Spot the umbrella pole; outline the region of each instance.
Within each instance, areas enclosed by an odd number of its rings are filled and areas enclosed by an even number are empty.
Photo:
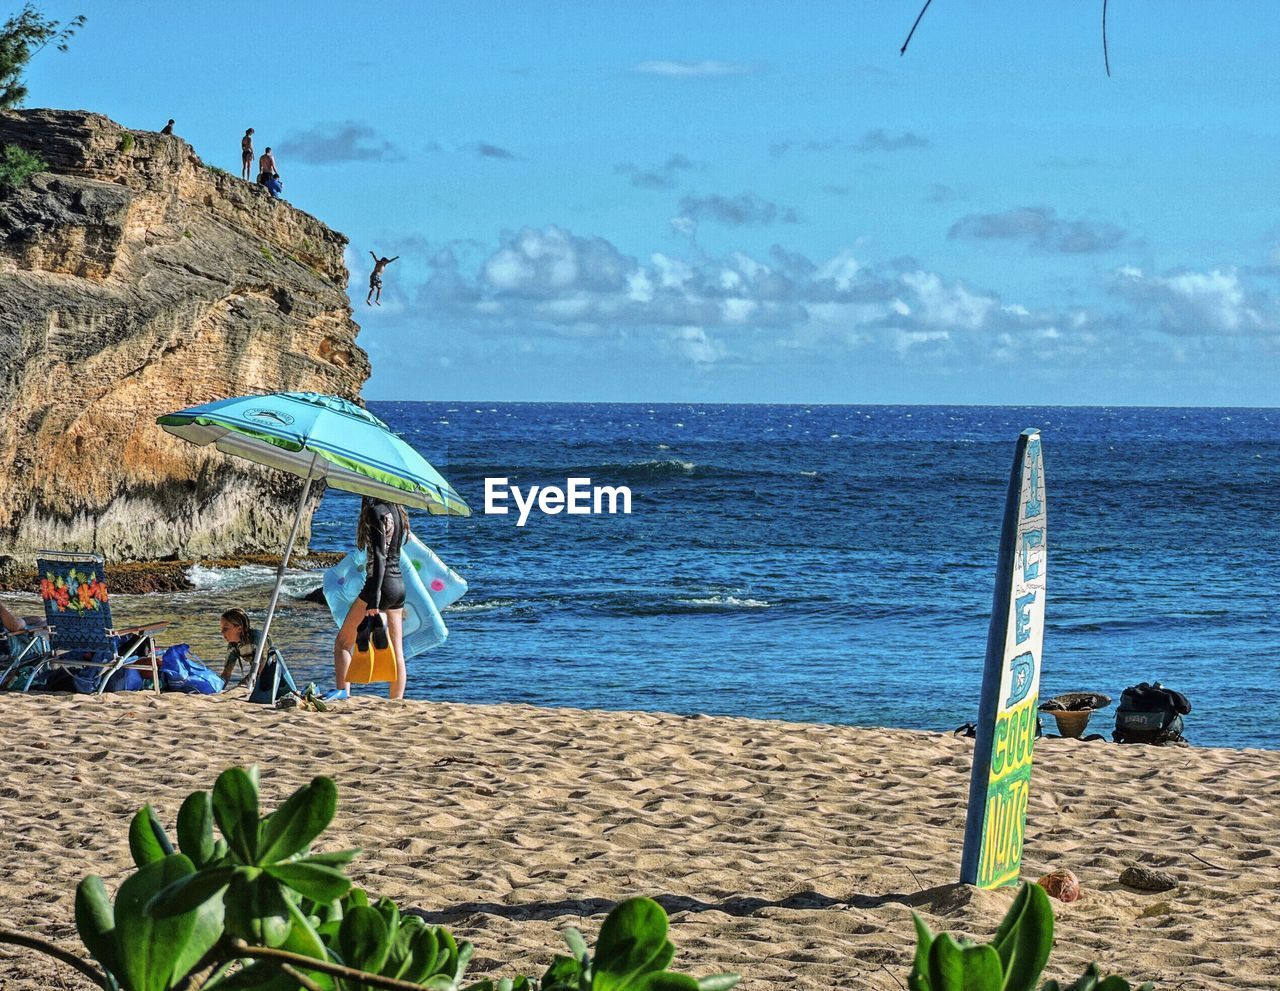
[[[268,640],[268,634],[291,553],[299,527],[311,484],[317,457],[314,453],[298,504],[292,528],[278,569],[275,583],[264,622],[259,643],[256,650],[249,680],[250,694],[254,691]]]

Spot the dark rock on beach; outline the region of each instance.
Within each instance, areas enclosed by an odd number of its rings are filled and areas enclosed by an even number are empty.
[[[246,555],[230,558],[107,563],[106,576],[110,591],[114,594],[132,594],[167,593],[189,590],[194,587],[187,577],[188,568],[196,564],[209,568],[232,568],[252,564],[276,568],[281,558],[278,553]],[[38,586],[38,575],[32,566],[16,562],[7,571],[0,567],[0,591],[34,591]],[[339,552],[316,552],[291,557],[290,569],[317,570],[333,566],[344,556]],[[322,587],[304,597],[302,601],[325,603]]]
[[[1138,865],[1127,867],[1118,877],[1121,883],[1129,887],[1144,891],[1157,892],[1172,890],[1178,886],[1178,879],[1171,873]]]
[[[35,109],[0,113],[0,146],[13,145],[39,156],[48,166],[19,188],[0,192],[0,472],[0,550],[16,569],[33,567],[33,551],[42,547],[99,551],[111,562],[174,558],[173,569],[153,569],[143,585],[170,588],[182,559],[280,552],[293,520],[302,480],[172,438],[155,424],[156,416],[190,405],[241,394],[293,390],[325,392],[356,400],[370,370],[346,296],[345,237],[252,184],[206,166],[183,139],[153,132],[133,131],[95,113]],[[305,549],[311,518],[307,513],[298,546]]]

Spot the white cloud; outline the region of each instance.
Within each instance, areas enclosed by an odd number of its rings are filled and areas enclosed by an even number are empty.
[[[1277,326],[1274,319],[1269,321],[1262,316],[1266,309],[1274,310],[1274,305],[1265,298],[1251,298],[1235,270],[1183,271],[1163,276],[1147,275],[1140,269],[1126,265],[1117,271],[1113,286],[1115,291],[1144,311],[1152,313],[1160,330],[1175,335],[1232,335],[1253,333]]]
[[[729,362],[768,363],[782,350],[826,359],[861,348],[879,349],[886,355],[952,351],[970,358],[1069,344],[1093,325],[1078,314],[1045,314],[919,267],[863,264],[847,248],[817,262],[775,246],[764,258],[738,250],[717,258],[694,253],[686,259],[655,251],[642,260],[624,254],[603,238],[583,236],[553,225],[510,232],[468,278],[451,252],[441,253],[418,301],[436,312],[486,331],[530,339],[542,336],[627,340],[629,347],[651,348],[705,366]],[[1053,327],[1062,340],[1042,332]]]
[[[748,74],[758,70],[758,66],[745,63],[735,63],[713,60],[691,61],[667,60],[647,60],[635,65],[632,71],[670,78],[697,78],[720,77]]]

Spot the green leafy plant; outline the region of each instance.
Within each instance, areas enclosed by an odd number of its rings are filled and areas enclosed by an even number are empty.
[[[269,262],[274,262],[274,256],[267,246],[263,245],[260,249],[261,255]]]
[[[23,74],[30,60],[43,49],[52,43],[58,51],[67,52],[69,41],[85,22],[84,16],[74,17],[65,24],[45,18],[33,3],[25,3],[17,13],[9,17],[0,28],[0,109],[10,109],[21,105],[29,92],[23,81]]]
[[[740,980],[735,973],[699,979],[666,970],[674,955],[665,912],[657,903],[641,897],[619,903],[604,921],[594,958],[576,929],[565,933],[572,956],[557,956],[540,980],[531,977],[463,983],[473,948],[384,898],[376,900],[353,886],[343,870],[359,851],[315,852],[310,847],[329,824],[336,812],[336,787],[331,778],[317,777],[269,815],[260,815],[257,769],[229,769],[219,776],[211,792],[194,792],[182,804],[176,820],[176,847],[150,805],[139,811],[129,825],[128,843],[137,870],[122,882],[112,902],[100,877],[88,876],[76,889],[75,926],[101,972],[50,943],[2,932],[0,940],[40,949],[76,967],[108,991],[171,991],[199,987],[210,991],[285,990],[359,991],[368,988],[426,988],[430,991],[727,991]]]
[[[0,190],[14,190],[24,185],[31,176],[46,169],[47,165],[40,157],[15,145],[5,145],[0,152]]]
[[[121,135],[119,143],[119,148],[121,152],[126,154],[132,150],[135,144],[135,139],[132,134],[127,132]]]
[[[913,914],[917,937],[916,951],[908,982],[909,991],[1034,991],[1053,944],[1054,918],[1048,895],[1039,884],[1023,884],[990,944],[976,944],[944,934],[935,935],[918,915]],[[1101,979],[1095,964],[1090,964],[1084,975],[1068,988],[1062,989],[1055,980],[1045,983],[1041,991],[1130,991],[1129,983],[1116,975]],[[1136,991],[1151,991],[1153,985],[1148,981]]]

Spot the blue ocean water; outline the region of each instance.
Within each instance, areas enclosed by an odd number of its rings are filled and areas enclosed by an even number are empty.
[[[984,654],[1003,502],[1017,434],[1028,425],[1042,429],[1048,504],[1049,565],[1041,697],[1071,690],[1103,691],[1116,699],[1127,685],[1156,679],[1190,696],[1187,736],[1200,745],[1280,747],[1280,665],[1272,579],[1280,526],[1280,410],[1216,409],[422,403],[370,403],[371,409],[427,456],[478,511],[471,520],[414,516],[417,534],[472,584],[469,594],[446,614],[451,640],[410,663],[409,695],[443,700],[672,711],[947,730],[975,717]],[[485,476],[505,476],[518,486],[563,484],[569,475],[632,488],[631,516],[532,516],[522,529],[514,516],[483,515]],[[358,500],[329,491],[313,523],[315,549],[349,550]],[[1109,732],[1114,706],[1090,727]]]

